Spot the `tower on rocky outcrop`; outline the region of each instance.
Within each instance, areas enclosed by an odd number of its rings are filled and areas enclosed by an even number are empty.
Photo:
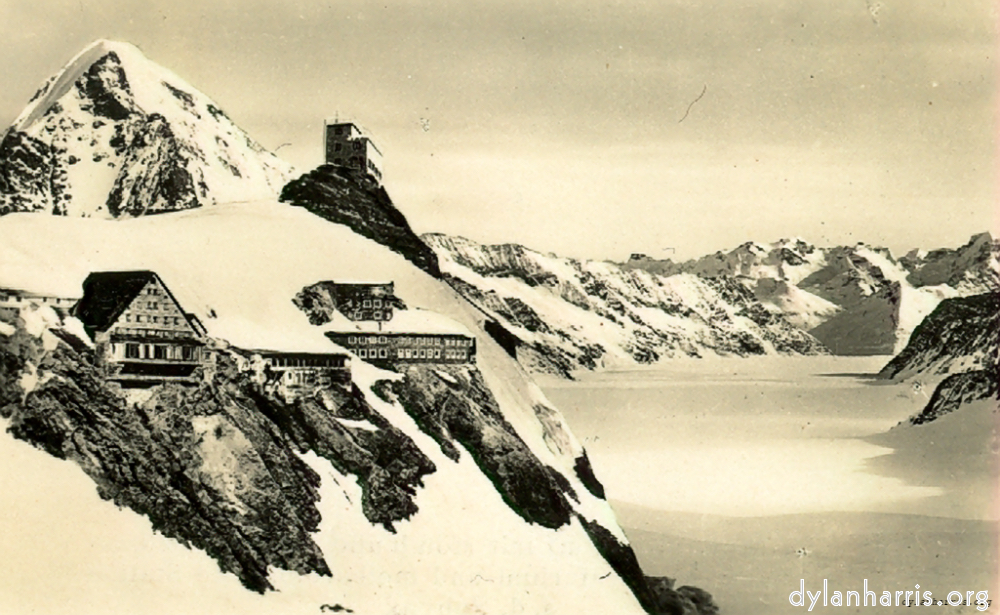
[[[383,160],[382,154],[372,139],[369,133],[354,122],[336,120],[324,122],[324,128],[325,160],[327,164],[348,168],[371,177],[381,185]]]

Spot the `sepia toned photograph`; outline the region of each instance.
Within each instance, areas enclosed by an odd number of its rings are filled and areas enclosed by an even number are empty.
[[[1000,5],[988,0],[507,0],[0,0],[0,613],[7,615],[782,615],[800,613],[1000,613],[1000,227],[997,88]]]

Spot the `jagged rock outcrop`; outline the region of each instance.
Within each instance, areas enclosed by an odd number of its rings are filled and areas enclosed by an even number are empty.
[[[995,366],[989,369],[968,371],[950,375],[936,387],[928,403],[920,413],[910,418],[909,422],[914,425],[919,425],[931,422],[945,415],[958,410],[961,406],[981,400],[989,400],[1000,401],[998,397],[998,381],[1000,381],[1000,375]]]
[[[332,222],[347,226],[360,235],[373,240],[402,255],[418,267],[435,277],[441,277],[437,256],[411,229],[405,217],[395,206],[384,188],[346,168],[329,165],[322,166],[288,183],[281,191],[280,201],[296,206],[303,207],[314,214]]]
[[[410,439],[371,409],[354,387],[332,387],[315,396],[300,398],[290,405],[268,395],[237,369],[235,359],[217,349],[215,374],[199,386],[158,385],[137,400],[107,381],[90,348],[58,326],[52,313],[49,327],[34,336],[22,325],[11,335],[0,335],[0,416],[10,419],[9,433],[57,457],[75,462],[95,481],[101,497],[148,517],[156,531],[213,556],[223,571],[235,574],[247,588],[262,592],[271,589],[269,567],[329,576],[327,559],[312,538],[321,518],[317,505],[320,478],[297,454],[311,450],[346,475],[356,476],[363,490],[362,503],[366,519],[393,532],[393,525],[417,513],[416,490],[435,466]]]
[[[1000,378],[1000,292],[991,292],[973,296],[945,300],[917,327],[906,348],[890,361],[879,373],[880,378],[899,380],[911,378],[928,378],[933,380],[947,374],[937,385],[927,404],[920,413],[910,419],[911,424],[918,425],[930,422],[957,410],[962,406],[980,400],[998,400],[998,382]]]
[[[0,145],[0,214],[30,211],[76,216],[124,217],[180,210],[223,202],[273,198],[292,173],[290,165],[278,159],[239,129],[215,103],[172,73],[147,60],[137,48],[124,43],[97,41],[74,58],[65,68],[46,82],[4,135]]]
[[[994,368],[998,365],[997,355],[1000,350],[1000,292],[993,292],[967,297],[943,300],[937,307],[915,330],[908,345],[881,370],[879,375],[884,378],[900,379],[919,374],[929,376]]]
[[[424,431],[436,441],[444,454],[456,462],[465,450],[495,486],[509,507],[529,522],[556,530],[575,519],[583,526],[596,548],[631,589],[648,614],[660,615],[712,615],[719,612],[709,594],[701,589],[686,587],[674,590],[672,580],[645,577],[631,547],[623,543],[604,527],[574,512],[572,502],[579,502],[579,496],[559,472],[540,463],[503,415],[475,366],[430,366],[412,365],[400,368],[403,380],[378,382],[377,392],[386,399],[399,403]],[[594,476],[585,453],[577,459],[576,472],[589,491],[603,493],[603,488]]]
[[[558,472],[541,464],[503,416],[475,366],[427,366],[413,365],[400,368],[404,378],[384,386],[423,430],[434,439],[449,458],[457,461],[462,447],[469,453],[486,476],[490,479],[509,506],[527,521],[554,529],[569,523],[572,510],[567,498],[579,499]]]
[[[536,252],[515,244],[488,246],[459,238],[430,233],[422,237],[440,256],[442,273],[449,284],[502,327],[501,338],[517,340],[510,344],[521,363],[536,371],[567,375],[578,369],[594,369],[602,365],[654,363],[661,358],[710,354],[745,356],[779,353],[820,354],[826,351],[816,339],[790,324],[782,315],[764,307],[747,288],[731,278],[703,278],[689,274],[664,277],[637,268],[627,269],[610,263],[567,259]]]
[[[1000,241],[995,240],[990,233],[982,233],[973,236],[966,244],[956,249],[944,248],[928,251],[913,250],[900,259],[900,263],[909,273],[907,280],[916,287],[946,284],[957,289],[963,295],[977,294],[1000,289]]]

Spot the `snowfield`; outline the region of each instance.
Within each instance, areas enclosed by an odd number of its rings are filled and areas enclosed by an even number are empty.
[[[333,569],[333,579],[274,570],[272,580],[279,591],[259,596],[244,589],[233,575],[221,575],[212,559],[150,532],[148,520],[99,499],[92,482],[80,471],[6,435],[0,439],[0,484],[6,488],[2,558],[20,564],[0,581],[0,609],[5,612],[162,613],[316,613],[322,604],[340,604],[359,613],[642,613],[630,589],[612,571],[576,520],[556,531],[528,524],[510,509],[467,453],[453,463],[401,408],[371,393],[370,385],[395,375],[354,359],[354,378],[372,407],[409,436],[437,466],[415,498],[421,511],[392,534],[364,519],[357,480],[337,473],[327,461],[310,453],[304,458],[322,476],[321,530],[316,539]],[[550,403],[514,361],[483,332],[483,315],[446,286],[387,249],[300,209],[264,200],[120,221],[16,214],[0,218],[0,285],[79,297],[82,281],[90,271],[148,269],[156,271],[184,306],[203,320],[211,335],[245,347],[324,351],[338,351],[291,301],[300,289],[323,279],[392,280],[399,296],[416,315],[421,309],[478,336],[477,365],[506,418],[538,459],[562,473],[580,498],[575,510],[625,540],[606,501],[591,495],[572,470],[583,449]],[[226,451],[212,450],[212,458],[225,465]],[[546,408],[544,419],[536,414],[538,405]]]

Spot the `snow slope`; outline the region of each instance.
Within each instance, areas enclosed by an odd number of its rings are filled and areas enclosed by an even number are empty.
[[[70,557],[56,568],[88,578],[86,587],[46,574],[76,531],[75,515],[44,507],[34,514],[31,502],[15,498],[12,504],[19,513],[63,520],[55,525],[35,525],[21,516],[5,518],[11,528],[39,539],[41,544],[21,579],[34,571],[33,592],[11,590],[1,595],[11,610],[107,612],[317,612],[322,604],[341,604],[359,613],[543,613],[642,613],[630,589],[610,569],[577,519],[555,531],[529,524],[512,511],[467,454],[452,462],[398,405],[385,402],[369,390],[373,382],[394,376],[354,359],[354,378],[374,409],[414,440],[438,468],[417,492],[418,515],[398,524],[395,536],[368,522],[360,511],[361,499],[356,481],[341,474],[322,458],[305,457],[322,478],[320,510],[323,521],[316,541],[329,558],[333,579],[274,571],[271,579],[280,591],[259,597],[246,591],[231,576],[219,575],[210,559],[147,531],[142,517],[114,511],[111,504],[99,501],[87,477],[37,451],[28,451],[5,435],[2,451],[18,449],[17,474],[37,472],[39,482],[51,478],[79,495],[91,537],[107,534],[104,524],[124,523],[128,529],[107,544],[112,551],[89,545],[87,562]],[[558,414],[521,368],[483,332],[484,316],[449,288],[391,251],[340,226],[324,222],[305,211],[271,201],[235,204],[121,221],[14,214],[0,218],[0,260],[4,285],[30,289],[42,283],[50,291],[77,295],[87,272],[99,270],[151,269],[157,271],[185,308],[198,314],[212,335],[257,348],[281,345],[284,349],[336,349],[291,301],[302,287],[325,279],[388,279],[409,308],[429,310],[474,333],[479,340],[477,364],[505,419],[542,463],[559,471],[580,499],[572,505],[581,518],[596,522],[621,541],[625,540],[607,503],[589,492],[573,469],[583,450]],[[20,539],[4,543],[3,560],[15,561]],[[116,587],[115,598],[104,602],[107,587]],[[41,500],[55,506],[61,499],[52,494]],[[7,472],[0,472],[0,480],[18,481]],[[197,586],[197,601],[188,595]]]
[[[292,168],[259,145],[234,124],[214,102],[173,73],[153,63],[131,44],[99,40],[87,47],[45,83],[7,131],[0,146],[0,212],[37,211],[73,216],[122,217],[251,199],[273,198],[292,174]]]

